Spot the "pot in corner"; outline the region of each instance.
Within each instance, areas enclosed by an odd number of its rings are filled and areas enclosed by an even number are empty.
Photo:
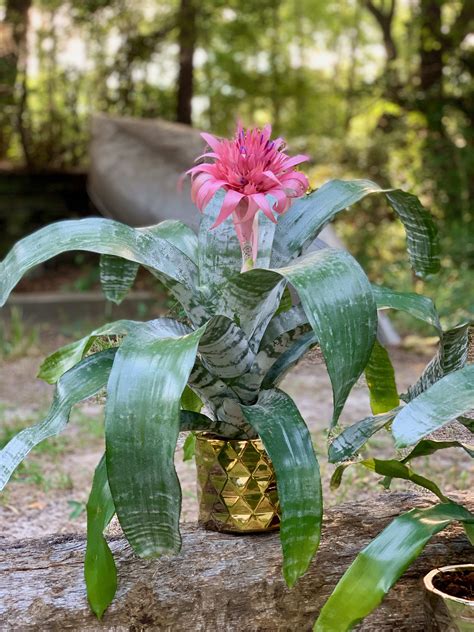
[[[474,596],[472,592],[474,587],[474,564],[445,566],[433,570],[424,577],[425,632],[474,632]]]

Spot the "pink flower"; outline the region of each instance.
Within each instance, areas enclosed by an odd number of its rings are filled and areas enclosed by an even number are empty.
[[[226,191],[221,210],[212,228],[216,227],[232,215],[236,231],[245,260],[255,262],[258,239],[258,211],[261,210],[271,221],[276,222],[274,212],[278,214],[284,213],[291,205],[292,199],[301,197],[308,188],[308,180],[304,174],[295,170],[293,167],[309,159],[304,154],[290,157],[284,152],[285,144],[282,138],[271,140],[271,126],[267,125],[262,129],[257,128],[244,130],[239,123],[234,140],[220,139],[206,133],[200,134],[213,151],[204,154],[197,159],[206,158],[215,161],[198,164],[188,171],[192,178],[191,198],[202,213],[214,195],[221,188]],[[272,208],[266,195],[272,196],[275,200]]]

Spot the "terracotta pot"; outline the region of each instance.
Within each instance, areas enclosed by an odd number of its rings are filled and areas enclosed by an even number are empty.
[[[199,524],[205,528],[216,531],[238,533],[264,532],[278,529],[280,524],[280,508],[277,494],[275,473],[270,459],[266,453],[260,439],[248,440],[227,440],[207,434],[200,434],[197,438],[195,451],[199,505]]]
[[[426,623],[425,628],[426,632],[474,632],[474,600],[457,597],[451,595],[436,587],[437,580],[444,573],[448,571],[474,572],[474,564],[467,564],[465,565],[454,565],[441,567],[433,570],[424,577],[425,599],[425,619]]]

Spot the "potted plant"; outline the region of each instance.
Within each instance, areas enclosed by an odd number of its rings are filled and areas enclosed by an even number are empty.
[[[430,632],[441,630],[468,630],[474,628],[474,564],[446,566],[431,571],[424,577],[426,628]]]
[[[340,580],[322,610],[314,627],[316,631],[349,630],[379,605],[385,595],[411,564],[415,561],[431,538],[454,522],[461,523],[470,542],[474,545],[474,515],[469,509],[446,496],[435,482],[417,473],[410,463],[420,457],[451,448],[462,449],[474,459],[474,443],[457,438],[443,440],[429,437],[432,433],[456,419],[470,432],[474,432],[474,420],[462,415],[474,408],[474,364],[467,364],[469,341],[469,322],[443,332],[433,304],[425,297],[418,297],[416,310],[413,303],[408,311],[437,328],[440,338],[438,351],[415,384],[401,397],[407,405],[400,405],[394,378],[394,371],[387,353],[377,342],[366,372],[374,415],[349,426],[334,439],[329,447],[329,461],[339,464],[332,478],[332,486],[338,486],[346,468],[358,464],[383,477],[382,484],[388,489],[393,478],[405,479],[430,491],[437,497],[437,503],[425,508],[416,508],[395,518],[369,545],[362,550]],[[474,623],[474,567],[470,564],[433,569],[424,579],[425,595],[426,630],[471,630]],[[410,448],[403,458],[384,460],[359,455],[369,438],[378,432],[388,431],[393,436],[395,448]]]
[[[87,549],[84,570],[91,609],[100,618],[114,597],[117,583],[115,564],[103,533],[115,513],[135,554],[147,558],[176,553],[181,547],[179,528],[181,493],[173,461],[179,430],[203,431],[228,447],[227,460],[218,462],[202,453],[200,468],[208,459],[210,468],[202,476],[202,497],[214,496],[204,513],[211,512],[214,529],[229,521],[228,506],[247,504],[254,520],[260,502],[271,500],[273,508],[259,513],[258,522],[264,513],[280,514],[284,577],[290,588],[307,569],[318,547],[323,513],[319,469],[308,430],[293,400],[277,387],[282,378],[310,347],[320,345],[332,384],[334,405],[329,427],[334,430],[351,389],[373,357],[377,328],[377,306],[403,309],[423,302],[423,296],[406,295],[372,285],[352,255],[319,242],[312,252],[308,250],[326,224],[341,211],[369,195],[382,195],[405,226],[409,258],[416,273],[424,277],[439,270],[438,241],[432,218],[415,196],[397,189],[384,190],[369,180],[333,180],[306,196],[307,178],[294,168],[307,157],[286,155],[281,139],[271,140],[269,126],[261,130],[238,130],[234,139],[227,141],[203,135],[211,149],[191,171],[193,198],[203,213],[198,236],[181,222],[167,221],[151,227],[135,229],[110,220],[96,218],[55,223],[18,242],[0,265],[0,304],[4,304],[19,279],[34,266],[67,250],[87,250],[101,254],[101,276],[107,296],[118,303],[132,284],[139,264],[164,283],[184,309],[184,319],[160,318],[149,322],[121,321],[110,323],[49,356],[41,367],[40,376],[57,386],[50,412],[42,422],[17,434],[0,452],[0,489],[5,485],[14,469],[36,444],[66,427],[72,405],[106,388],[105,453],[96,470],[87,509]],[[90,353],[94,340],[101,335],[118,335],[118,347]],[[245,473],[225,470],[229,460],[243,465]],[[270,460],[276,476],[278,502],[271,487]],[[251,482],[252,501],[239,495]],[[227,484],[236,502],[221,492]],[[204,412],[197,412],[196,397],[205,405]],[[261,489],[258,466],[264,462]],[[258,449],[247,449],[248,442],[256,442]],[[271,498],[254,495],[269,490]],[[291,285],[300,301],[288,292]],[[251,458],[242,462],[247,450]],[[275,527],[273,518],[265,526]]]

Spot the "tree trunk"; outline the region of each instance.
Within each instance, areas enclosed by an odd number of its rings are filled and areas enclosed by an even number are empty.
[[[196,43],[197,31],[197,9],[196,0],[181,0],[178,18],[179,38],[179,69],[177,85],[177,100],[176,121],[182,123],[192,126],[192,100],[194,89],[194,71],[193,60]]]
[[[25,56],[28,25],[28,13],[31,6],[31,0],[7,0],[5,8],[5,18],[0,24],[0,159],[5,157],[9,145],[15,117],[15,91],[20,59]]]
[[[429,130],[442,136],[444,135],[442,120],[443,114],[443,50],[442,17],[441,10],[444,0],[421,0],[420,7],[420,84],[422,92],[422,109],[426,116]]]
[[[182,525],[183,548],[179,557],[147,561],[135,558],[125,540],[119,536],[110,538],[118,569],[119,587],[116,598],[100,624],[91,616],[86,602],[83,575],[84,537],[74,535],[4,544],[0,549],[0,617],[2,630],[28,630],[135,631],[147,629],[181,631],[266,632],[309,631],[319,611],[343,573],[359,551],[397,515],[415,506],[428,505],[426,497],[411,493],[383,493],[366,503],[348,503],[329,510],[325,519],[321,547],[310,569],[291,591],[287,589],[281,575],[281,552],[278,534],[238,536],[207,532],[189,524]],[[366,631],[422,632],[424,628],[421,578],[430,570],[440,565],[460,563],[472,558],[472,550],[461,528],[456,525],[437,535],[388,595],[380,607],[365,620],[360,629]],[[467,502],[470,493],[458,494],[456,500]],[[468,504],[473,504],[472,493]]]

